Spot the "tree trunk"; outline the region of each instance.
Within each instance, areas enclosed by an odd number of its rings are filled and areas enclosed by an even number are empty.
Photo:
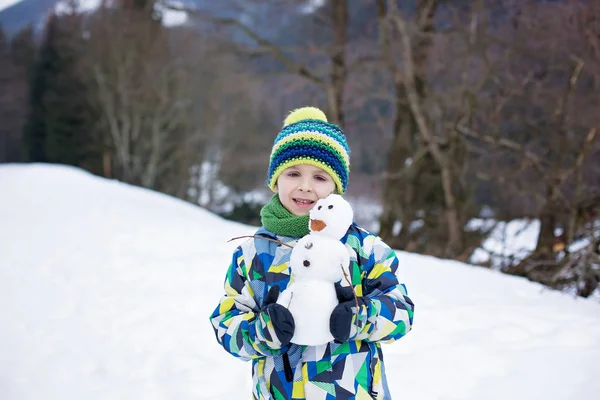
[[[546,191],[547,198],[539,215],[540,223],[540,230],[535,249],[533,253],[513,267],[508,269],[506,272],[513,275],[524,276],[533,281],[540,282],[547,285],[551,285],[550,270],[557,270],[556,266],[550,266],[548,261],[553,261],[553,247],[555,239],[556,219],[557,208],[554,196],[554,188],[547,186]]]
[[[556,223],[555,216],[550,206],[545,206],[540,216],[540,230],[535,250],[535,253],[539,254],[543,254],[547,256],[552,255],[552,250],[555,238],[554,231],[555,231]]]
[[[380,236],[385,240],[393,244],[398,248],[405,248],[411,240],[410,230],[410,223],[416,219],[417,208],[414,202],[414,195],[420,182],[416,179],[412,179],[419,167],[416,158],[419,151],[417,141],[419,129],[409,101],[406,85],[405,69],[399,68],[396,55],[392,54],[391,39],[388,17],[388,8],[383,0],[378,0],[377,4],[382,50],[387,61],[389,70],[394,80],[395,112],[395,117],[393,125],[393,136],[387,163],[385,175],[382,200],[383,204],[383,211],[380,221]],[[418,36],[414,37],[411,44],[412,49],[414,70],[413,81],[420,103],[425,95],[425,73],[428,56],[431,46],[431,36],[434,30],[433,20],[439,2],[435,0],[424,0],[417,3],[415,15],[416,23],[419,31]],[[402,227],[398,235],[394,235],[393,228],[397,221],[402,222]],[[420,159],[427,152],[421,152]]]
[[[407,179],[407,167],[408,159],[411,154],[413,137],[416,129],[414,119],[406,103],[402,83],[396,85],[395,96],[396,111],[393,126],[393,136],[388,157],[384,181],[383,194],[383,210],[380,222],[380,236],[389,243],[397,248],[405,248],[408,241],[408,225],[412,219],[411,202],[412,182]],[[398,235],[394,234],[394,226],[397,221],[402,222],[402,227]]]
[[[333,43],[333,51],[331,59],[331,82],[330,87],[327,91],[329,114],[332,122],[339,125],[343,130],[345,122],[343,107],[344,90],[347,74],[347,69],[345,57],[345,52],[347,41],[348,19],[348,0],[334,0],[332,13],[334,42]]]
[[[112,177],[111,164],[111,155],[109,151],[104,151],[103,156],[103,176],[106,178],[111,179]]]

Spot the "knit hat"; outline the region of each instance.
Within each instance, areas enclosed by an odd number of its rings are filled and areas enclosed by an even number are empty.
[[[275,139],[270,158],[267,184],[272,191],[276,191],[275,187],[278,178],[285,169],[301,164],[309,164],[320,168],[329,174],[335,183],[337,194],[343,194],[347,187],[350,163],[349,157],[350,151],[343,132],[338,126],[332,123],[328,123],[325,115],[320,109],[313,107],[304,107],[292,111],[285,120],[282,129]]]

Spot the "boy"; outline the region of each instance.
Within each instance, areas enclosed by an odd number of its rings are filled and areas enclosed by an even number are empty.
[[[359,311],[349,288],[337,287],[339,303],[330,316],[330,329],[335,341],[319,346],[302,346],[290,343],[295,327],[292,315],[284,306],[276,303],[278,293],[287,287],[290,276],[289,261],[291,249],[268,240],[253,238],[240,245],[234,253],[225,282],[225,294],[210,318],[219,343],[230,353],[245,360],[252,360],[253,400],[320,399],[391,399],[386,379],[380,342],[393,342],[405,335],[412,327],[414,306],[403,285],[399,283],[395,275],[398,263],[395,253],[375,235],[353,224],[341,240],[348,249],[351,261],[350,269],[352,285],[359,299]],[[328,122],[323,112],[310,106],[293,111],[286,119],[282,130],[275,139],[270,159],[267,184],[276,194],[261,211],[262,226],[255,236],[278,240],[293,245],[301,237],[309,233],[308,224],[309,212],[316,202],[332,193],[344,194],[347,185],[349,172],[349,151],[345,137],[340,128]]]

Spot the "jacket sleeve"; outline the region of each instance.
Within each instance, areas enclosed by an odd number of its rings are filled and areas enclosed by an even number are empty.
[[[400,283],[396,276],[398,265],[398,260],[394,251],[377,236],[373,235],[366,238],[363,249],[368,256],[369,263],[365,266],[366,276],[362,281],[362,287],[363,293],[356,293],[360,296],[359,305],[360,311],[354,314],[352,322],[350,336],[350,340],[363,340],[371,342],[392,342],[402,337],[412,329],[413,322],[414,304],[408,296],[405,285]]]
[[[251,286],[248,281],[246,264],[243,256],[243,252],[239,246],[234,253],[225,281],[225,293],[210,318],[217,340],[227,352],[237,357],[247,360],[268,356],[278,355],[287,351],[289,345],[282,347],[267,313],[261,313],[258,306]]]

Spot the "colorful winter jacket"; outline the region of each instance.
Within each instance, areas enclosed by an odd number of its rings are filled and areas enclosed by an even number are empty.
[[[268,318],[259,313],[268,289],[278,284],[283,292],[290,280],[289,262],[291,251],[289,247],[261,239],[250,239],[236,249],[225,280],[225,294],[210,318],[219,343],[231,354],[245,360],[252,360],[253,385],[252,400],[283,399],[358,399],[391,400],[387,384],[380,342],[395,342],[412,328],[414,307],[403,284],[399,283],[395,274],[398,266],[396,255],[379,237],[353,224],[342,241],[350,252],[351,266],[351,281],[357,295],[369,298],[355,315],[349,341],[341,344],[333,342],[319,346],[281,345]],[[293,245],[299,239],[274,235],[263,227],[255,235],[279,240]]]

